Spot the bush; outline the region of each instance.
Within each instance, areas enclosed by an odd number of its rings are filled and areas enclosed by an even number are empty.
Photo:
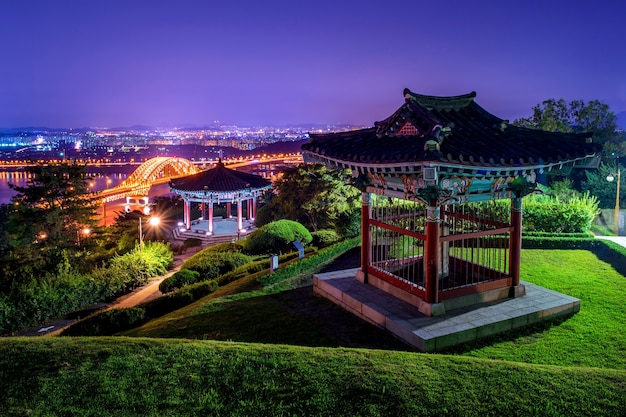
[[[566,203],[563,202],[556,198],[545,195],[535,195],[525,198],[523,204],[523,223],[525,230],[532,231],[559,232],[588,232],[594,219],[600,212],[597,199],[588,192],[579,197],[573,197]]]
[[[312,244],[320,249],[331,245],[339,241],[340,237],[336,231],[329,229],[324,229],[326,230],[321,230],[311,233],[312,237]]]
[[[237,242],[224,242],[212,246],[206,249],[206,251],[213,252],[222,252],[241,253],[245,253],[245,248],[241,243]]]
[[[304,246],[312,241],[311,233],[301,224],[297,222],[289,220],[279,220],[268,224],[255,231],[246,238],[242,243],[248,252],[252,254],[266,254],[290,252],[294,249],[293,242],[298,241]]]
[[[145,309],[138,307],[106,310],[92,315],[78,322],[66,329],[60,334],[63,336],[105,336],[112,335],[120,331],[126,330],[135,327],[144,322],[145,316]]]
[[[192,237],[193,238],[188,238],[184,240],[183,245],[184,248],[200,247],[202,245],[202,241],[201,239]]]
[[[219,252],[208,250],[204,250],[189,258],[182,266],[181,269],[186,269],[199,272],[200,275],[199,280],[211,280],[217,277],[251,261],[250,257],[241,253]]]
[[[0,300],[0,335],[40,323],[53,317],[58,317],[78,309],[83,306],[100,301],[110,300],[145,282],[151,277],[165,273],[173,261],[173,256],[168,245],[161,243],[147,242],[142,252],[137,248],[132,252],[113,258],[108,266],[95,268],[88,274],[81,274],[75,271],[67,263],[61,263],[55,273],[47,274],[34,285],[16,285],[12,292],[3,296]]]
[[[197,282],[201,274],[197,271],[193,271],[186,269],[181,269],[170,277],[162,281],[159,286],[159,290],[163,293],[168,293],[187,285]]]

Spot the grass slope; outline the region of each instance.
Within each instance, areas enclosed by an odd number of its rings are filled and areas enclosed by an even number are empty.
[[[598,258],[597,254],[584,250],[522,250],[522,279],[581,299],[581,311],[574,316],[463,345],[448,352],[454,354],[548,365],[596,367],[626,370],[626,332],[622,329],[626,312],[626,278],[610,264]],[[192,305],[124,333],[130,336],[151,337],[192,338],[317,346],[370,347],[387,349],[393,343],[389,335],[360,320],[328,301],[314,296],[310,288],[275,294],[266,294],[258,290],[224,298],[208,297]],[[237,291],[230,289],[230,294]]]
[[[451,416],[552,415],[599,416],[619,416],[626,410],[626,371],[545,366],[444,355],[427,355],[404,352],[318,348],[200,341],[116,338],[74,338],[0,339],[0,393],[0,414],[4,416],[22,415],[71,416],[353,416]]]

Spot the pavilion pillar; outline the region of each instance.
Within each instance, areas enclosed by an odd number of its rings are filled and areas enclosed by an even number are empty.
[[[241,199],[238,199],[237,202],[237,213],[238,227],[238,231],[240,231],[243,229],[242,212],[242,205],[243,203]]]
[[[213,201],[210,201],[208,205],[208,233],[212,235],[214,230],[213,210]]]
[[[202,219],[206,219],[206,206],[204,201],[202,201],[201,204],[201,215]]]
[[[188,200],[184,200],[184,221],[186,230],[190,230],[191,226],[191,202]]]
[[[512,230],[510,234],[509,249],[509,272],[512,278],[512,286],[518,286],[520,282],[521,246],[522,248],[522,199],[518,197],[513,197],[511,200],[511,204],[510,217]]]
[[[251,220],[254,221],[256,217],[257,213],[257,199],[255,198],[253,198],[252,203],[252,216]]]
[[[438,303],[438,297],[439,260],[440,248],[440,237],[441,207],[436,205],[436,202],[431,202],[427,208],[426,227],[426,238],[424,256],[425,294],[425,301],[428,303]]]
[[[252,198],[246,200],[247,210],[247,220],[251,220],[252,218]]]
[[[228,219],[232,218],[231,209],[231,202],[227,202],[226,205],[226,218]]]

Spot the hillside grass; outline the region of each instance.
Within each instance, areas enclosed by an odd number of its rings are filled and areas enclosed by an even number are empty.
[[[36,415],[55,416],[414,416],[537,416],[620,416],[626,409],[626,371],[589,368],[546,366],[454,356],[360,349],[356,350],[182,340],[105,337],[101,338],[76,338],[0,339],[0,393],[0,416]]]
[[[623,257],[612,257],[604,245],[598,254],[584,250],[522,250],[522,279],[581,299],[581,310],[577,314],[462,345],[448,350],[449,354],[549,365],[595,367],[626,370],[626,334],[623,330],[623,323],[626,316],[626,279],[614,266],[621,265]],[[390,336],[357,318],[327,300],[314,296],[310,288],[274,293],[275,287],[255,287],[253,291],[239,293],[231,288],[230,295],[223,297],[223,293],[216,293],[180,310],[123,333],[128,336],[147,337],[191,338],[316,346],[329,346],[368,347],[368,342],[379,348],[408,349],[392,341]],[[304,285],[310,284],[310,274],[304,274],[293,279]],[[614,264],[601,260],[598,256],[610,260]],[[246,283],[235,284],[245,288]]]

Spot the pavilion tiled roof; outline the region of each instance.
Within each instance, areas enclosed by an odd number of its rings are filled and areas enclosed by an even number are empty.
[[[233,192],[252,189],[261,189],[271,187],[271,181],[267,180],[260,176],[233,170],[225,167],[221,160],[216,167],[196,174],[180,178],[174,179],[170,182],[170,188],[181,191],[194,192]]]
[[[375,123],[375,127],[353,131],[310,136],[310,141],[301,147],[308,154],[356,165],[379,165],[403,163],[435,162],[467,166],[496,167],[533,167],[593,158],[601,146],[591,143],[592,132],[577,134],[544,131],[518,127],[487,112],[474,101],[476,93],[450,97],[440,97],[420,95],[404,89],[405,103],[387,119]]]

